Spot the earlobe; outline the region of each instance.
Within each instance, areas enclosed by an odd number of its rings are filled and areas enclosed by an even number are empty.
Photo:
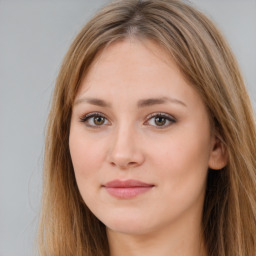
[[[222,141],[216,136],[213,138],[213,142],[212,149],[210,155],[208,166],[210,169],[219,170],[223,168],[227,165],[228,161],[228,156],[226,148]]]

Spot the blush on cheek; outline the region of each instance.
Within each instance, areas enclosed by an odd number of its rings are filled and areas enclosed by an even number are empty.
[[[99,149],[95,147],[88,147],[88,144],[80,141],[71,140],[70,143],[70,151],[72,162],[76,176],[83,178],[81,179],[88,178],[94,174],[94,176],[96,172],[100,167],[100,160],[99,162],[100,157],[99,153]]]
[[[91,171],[89,170],[93,170],[93,160],[88,153],[82,154],[81,155],[79,151],[76,155],[74,151],[73,154],[71,156],[74,169],[75,173],[76,173],[83,176],[88,174]]]

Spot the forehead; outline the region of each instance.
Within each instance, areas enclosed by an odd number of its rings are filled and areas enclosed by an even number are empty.
[[[121,88],[125,90],[131,89],[137,91],[141,89],[145,90],[150,89],[150,90],[160,88],[162,84],[172,83],[174,85],[185,81],[179,69],[170,56],[170,54],[156,43],[150,40],[141,40],[131,38],[124,40],[115,42],[109,45],[100,51],[88,70],[81,83],[78,94],[82,94],[89,90],[95,90],[99,89],[106,93],[108,89],[115,87],[115,89]]]

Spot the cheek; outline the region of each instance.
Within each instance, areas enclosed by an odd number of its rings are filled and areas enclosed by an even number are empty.
[[[154,158],[155,162],[164,167],[163,169],[170,170],[170,169],[181,174],[181,173],[186,172],[197,167],[202,167],[205,169],[207,169],[210,153],[209,140],[207,139],[195,137],[193,136],[185,135],[185,132],[180,134],[176,134],[176,136],[172,136],[161,143],[155,146],[151,151],[152,158]]]
[[[100,178],[98,171],[101,167],[102,152],[97,144],[93,142],[90,138],[85,138],[84,131],[79,131],[76,127],[70,130],[69,146],[71,157],[75,175],[76,180],[78,188],[82,197],[84,201],[87,205],[94,205],[96,200],[95,196],[100,188],[99,183]]]
[[[81,178],[85,182],[89,182],[95,175],[95,170],[100,168],[102,156],[102,150],[99,150],[100,146],[91,138],[85,138],[85,136],[82,128],[78,127],[71,127],[69,141],[69,145],[71,157],[74,169],[75,174],[77,178],[77,182],[79,183]]]
[[[210,136],[198,133],[197,137],[194,132],[186,133],[182,131],[176,133],[167,140],[158,145],[151,153],[155,165],[158,170],[158,177],[166,181],[164,184],[166,190],[172,190],[176,195],[180,195],[181,200],[185,196],[202,190],[205,185],[210,153]]]
[[[154,149],[154,165],[155,175],[157,172],[157,177],[159,185],[159,199],[154,208],[162,209],[161,212],[169,214],[162,214],[167,218],[176,218],[189,209],[201,209],[204,198],[206,185],[208,152],[206,152],[206,145],[202,142],[198,143],[199,141],[195,139],[188,142],[189,137],[184,138],[184,133],[182,137],[176,138],[168,141],[160,147]],[[202,147],[205,150],[203,154]],[[161,206],[157,204],[161,202]]]

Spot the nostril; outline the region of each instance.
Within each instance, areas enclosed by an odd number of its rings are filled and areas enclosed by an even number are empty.
[[[129,162],[128,164],[129,166],[133,166],[137,164],[136,162]]]
[[[124,163],[124,162],[122,163],[110,162],[111,166],[115,167],[117,166],[122,169],[125,169],[137,166],[138,164],[139,163],[133,162],[128,162]]]

